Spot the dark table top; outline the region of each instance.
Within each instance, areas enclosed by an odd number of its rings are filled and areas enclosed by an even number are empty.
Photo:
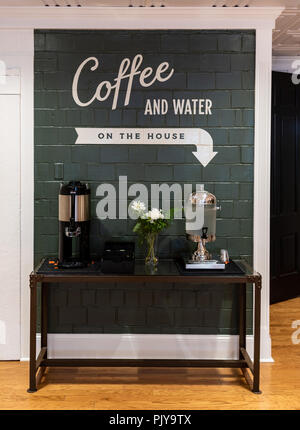
[[[50,281],[57,282],[61,280],[82,282],[86,281],[109,280],[116,281],[121,280],[125,281],[132,280],[150,281],[152,279],[166,281],[184,281],[188,282],[198,280],[212,282],[216,282],[220,281],[225,282],[243,282],[247,281],[252,282],[260,275],[251,268],[245,261],[239,260],[231,261],[224,270],[185,270],[183,263],[178,260],[160,260],[156,268],[150,268],[146,266],[144,260],[136,259],[134,263],[134,269],[133,273],[124,274],[118,273],[101,273],[101,261],[94,261],[85,268],[69,269],[59,268],[56,258],[46,257],[41,260],[31,275],[40,277],[43,281],[50,282]]]

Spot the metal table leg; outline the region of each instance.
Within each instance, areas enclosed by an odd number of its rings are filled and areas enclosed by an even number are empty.
[[[254,369],[253,376],[253,392],[257,394],[262,394],[259,388],[260,374],[260,331],[261,309],[261,276],[255,282],[255,306],[254,313],[255,311],[254,320],[254,361],[253,365]]]
[[[41,348],[47,348],[47,290],[48,292],[47,284],[43,283],[41,285],[41,297],[42,301],[41,306]],[[44,357],[46,360],[47,356],[47,352],[45,352]]]
[[[30,356],[29,389],[27,390],[30,394],[37,391],[36,384],[36,321],[37,299],[37,282],[33,274],[30,277]]]
[[[240,348],[242,348],[246,349],[246,285],[248,284],[240,284],[239,287],[239,340],[239,358],[242,359],[244,358]]]
[[[48,316],[47,307],[47,299],[48,287],[46,283],[41,283],[41,350],[39,355],[36,361],[37,363],[37,372],[40,372],[36,376],[37,383],[38,385],[46,370],[46,366],[40,366],[41,362],[45,359],[47,359],[47,326],[48,328],[47,321]]]

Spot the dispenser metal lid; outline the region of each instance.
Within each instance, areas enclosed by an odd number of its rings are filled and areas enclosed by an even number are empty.
[[[59,194],[62,195],[83,195],[90,194],[90,190],[88,184],[83,183],[79,181],[71,181],[66,184],[62,183],[60,185],[60,189]]]
[[[205,190],[204,189],[204,185],[201,185],[197,191],[192,193],[189,195],[187,203],[196,210],[197,208],[201,208],[203,211],[203,224],[201,227],[195,228],[186,225],[186,235],[188,240],[199,243],[204,240],[206,242],[210,242],[216,240],[216,220],[217,200],[215,196],[211,193]]]
[[[203,206],[210,205],[216,205],[217,201],[215,196],[211,193],[205,190],[204,191],[204,186],[202,185],[199,190],[190,194],[189,198],[189,202],[193,205]]]

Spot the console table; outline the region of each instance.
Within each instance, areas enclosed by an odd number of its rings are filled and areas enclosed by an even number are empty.
[[[94,263],[85,270],[77,269],[59,269],[54,259],[43,259],[30,275],[30,375],[28,392],[32,393],[37,391],[38,382],[43,374],[46,367],[55,366],[70,367],[68,366],[84,367],[88,366],[93,367],[207,367],[240,368],[253,393],[260,394],[259,386],[260,370],[260,321],[261,299],[261,275],[255,271],[243,261],[236,261],[232,263],[241,270],[237,272],[215,271],[196,273],[189,273],[185,276],[176,262],[170,260],[160,261],[156,271],[148,273],[143,261],[136,260],[134,274],[102,274],[100,265]],[[239,357],[235,359],[108,359],[47,359],[47,289],[50,283],[76,283],[80,282],[91,283],[111,282],[115,283],[130,282],[141,283],[149,281],[154,282],[166,282],[183,283],[183,289],[186,282],[195,284],[200,290],[203,284],[229,284],[239,284]],[[246,349],[246,284],[254,284],[254,352],[252,361]],[[37,290],[39,283],[41,288],[41,349],[38,355],[36,350],[37,316]]]

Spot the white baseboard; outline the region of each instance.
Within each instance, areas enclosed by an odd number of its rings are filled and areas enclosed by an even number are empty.
[[[234,359],[238,358],[238,335],[190,335],[156,334],[48,334],[48,358],[79,358],[86,359],[93,358],[148,359],[168,359],[172,358],[177,359]],[[251,358],[253,355],[253,336],[247,336],[247,348]],[[261,356],[261,362],[273,362],[272,358]],[[37,352],[40,348],[40,335],[37,336]],[[21,360],[25,361],[26,357]]]

